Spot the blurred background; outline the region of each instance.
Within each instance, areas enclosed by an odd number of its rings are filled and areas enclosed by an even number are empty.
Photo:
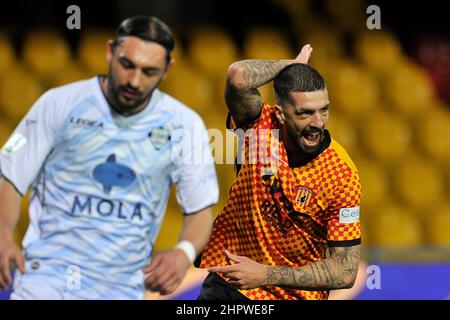
[[[207,1],[158,0],[72,1],[21,1],[2,5],[0,13],[0,142],[1,146],[36,99],[48,88],[106,73],[105,42],[114,36],[115,27],[126,17],[137,14],[157,15],[172,28],[177,38],[175,53],[176,67],[162,85],[162,89],[196,110],[203,118],[208,128],[220,129],[225,134],[226,109],[223,98],[226,70],[232,62],[241,59],[278,59],[295,58],[303,44],[310,43],[314,49],[310,64],[322,73],[327,83],[331,102],[329,130],[334,138],[346,148],[359,170],[363,188],[361,211],[363,234],[363,258],[357,287],[333,293],[334,298],[377,299],[450,299],[450,205],[449,198],[450,176],[450,46],[443,2],[427,1],[426,5],[360,0],[311,0]],[[182,223],[181,211],[172,195],[155,249],[159,251],[172,248],[178,241],[177,237]],[[232,164],[216,164],[221,192],[220,203],[213,209],[216,216],[223,206],[234,177],[234,169]],[[177,293],[167,298],[182,299],[195,298],[204,273],[193,269]],[[81,10],[81,30],[70,30],[66,28],[67,6],[77,4]],[[367,7],[374,4],[381,8],[381,30],[367,29]],[[371,274],[366,272],[368,264],[381,267],[381,289],[370,290],[366,284]],[[17,242],[21,240],[28,224],[27,197],[23,201],[22,216],[16,231]],[[274,103],[272,83],[260,88],[267,103]],[[218,160],[225,151],[218,148],[213,151]],[[149,295],[153,300],[162,297]]]

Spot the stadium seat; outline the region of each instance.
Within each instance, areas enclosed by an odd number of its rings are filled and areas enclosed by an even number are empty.
[[[2,120],[0,123],[0,148],[2,148],[5,143],[10,136],[13,130],[10,127],[7,123],[3,121],[3,117]]]
[[[450,160],[450,109],[442,108],[439,109],[425,108],[424,113],[420,113],[420,116],[416,117],[415,126],[416,135],[422,149],[426,155],[448,167]]]
[[[22,52],[23,60],[33,71],[39,78],[44,79],[48,78],[50,76],[63,71],[71,59],[71,55],[70,48],[67,42],[60,33],[54,30],[49,30],[41,29],[32,31],[28,34],[25,40]]]
[[[308,32],[304,35],[299,43],[308,43],[312,45],[313,49],[313,53],[310,59],[309,64],[317,69],[324,77],[327,82],[328,79],[329,69],[334,68],[334,60],[338,59],[342,59],[344,52],[343,41],[340,34],[329,27],[323,26],[318,26],[313,28],[308,27]]]
[[[343,114],[338,112],[334,110],[332,104],[330,111],[329,121],[327,125],[327,129],[329,130],[331,137],[335,139],[338,143],[344,147],[347,152],[351,155],[358,149],[358,140],[357,133],[355,127],[350,119]]]
[[[186,63],[178,62],[165,80],[161,84],[161,89],[169,94],[173,95],[176,98],[190,107],[202,114],[206,112],[214,112],[215,108],[214,94],[215,94],[213,86],[203,74]]]
[[[83,80],[89,78],[93,76],[93,74],[89,73],[84,67],[77,62],[73,61],[64,68],[64,72],[58,73],[49,78],[48,83],[49,88],[55,87],[67,84],[73,82]]]
[[[381,208],[383,203],[396,199],[392,199],[388,174],[383,166],[379,163],[370,159],[356,158],[355,163],[360,177],[362,188],[362,197],[361,208],[364,208],[365,214],[375,212]]]
[[[292,59],[296,56],[293,52],[288,39],[284,33],[276,29],[256,27],[248,31],[244,40],[243,59]]]
[[[397,204],[382,203],[379,207],[379,210],[375,212],[370,220],[370,235],[373,245],[381,247],[390,248],[408,247],[411,248],[422,244],[424,239],[422,226],[419,220],[409,211],[408,207]]]
[[[4,72],[8,69],[12,68],[16,63],[16,55],[12,46],[7,36],[3,34],[0,34],[0,72]]]
[[[183,217],[182,210],[179,206],[176,200],[175,193],[175,187],[172,187],[172,189],[165,215],[161,228],[154,245],[155,252],[169,250],[177,244],[178,240],[179,233],[181,230],[183,222]]]
[[[189,58],[195,67],[197,68],[215,83],[216,90],[223,91],[227,70],[230,64],[238,60],[238,50],[232,38],[222,30],[214,27],[204,27],[198,29],[191,34],[189,44]]]
[[[355,40],[355,52],[358,58],[370,69],[380,75],[387,73],[392,73],[392,68],[396,66],[402,59],[402,53],[400,45],[395,37],[391,33],[381,30],[372,31],[368,30],[358,35]]]
[[[328,79],[330,100],[338,109],[352,116],[356,116],[367,113],[378,108],[380,97],[379,87],[377,82],[370,72],[355,64],[349,61],[336,62],[333,67],[333,71]]]
[[[357,123],[362,141],[362,146],[365,147],[370,155],[386,162],[394,162],[401,159],[411,151],[412,134],[411,129],[406,121],[392,112],[390,113],[380,110],[366,115],[366,117],[361,117],[359,122]]]
[[[444,186],[445,182],[442,173],[436,165],[424,159],[415,158],[411,159],[405,159],[397,166],[393,170],[394,188],[403,201],[405,203],[417,209],[428,208],[432,205],[436,205],[442,203],[444,196]]]
[[[384,80],[383,83],[383,90],[385,94],[387,102],[389,105],[406,115],[413,116],[418,112],[422,112],[423,110],[428,108],[428,104],[431,102],[435,95],[435,93],[430,80],[422,69],[413,63],[406,61],[395,66]]]
[[[351,31],[361,29],[365,24],[367,17],[365,14],[365,10],[364,3],[358,0],[350,0],[340,1],[328,0],[324,2],[327,10],[331,15],[332,18],[335,23],[335,28],[345,31]]]
[[[428,243],[433,245],[450,247],[450,204],[446,203],[433,209],[427,216],[426,222],[427,240],[430,242]]]
[[[108,70],[108,66],[106,58],[107,41],[114,38],[114,31],[96,29],[98,30],[90,30],[90,31],[83,34],[80,41],[78,49],[78,57],[81,63],[86,67],[88,71],[94,75],[101,74],[106,74]]]
[[[20,68],[15,68],[3,74],[0,74],[0,109],[4,111],[9,120],[11,125],[15,126],[27,112],[42,93],[43,89],[39,81],[33,77],[33,75]]]

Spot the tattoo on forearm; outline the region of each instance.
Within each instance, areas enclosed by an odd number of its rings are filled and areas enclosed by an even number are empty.
[[[292,61],[286,60],[246,60],[241,62],[244,69],[244,79],[248,85],[248,89],[252,89],[257,88],[272,80],[277,76],[279,72],[287,66],[292,63]]]
[[[332,289],[347,288],[351,286],[355,280],[358,269],[360,255],[359,246],[345,248],[334,248],[330,249],[331,257],[305,266],[296,268],[282,267],[273,267],[269,268],[267,279],[267,284],[272,285],[283,286],[291,288],[310,290],[314,289],[319,290],[327,290]]]

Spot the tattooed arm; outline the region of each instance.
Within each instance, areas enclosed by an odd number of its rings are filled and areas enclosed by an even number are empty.
[[[282,70],[287,66],[293,63],[307,63],[312,51],[311,45],[305,45],[298,56],[293,60],[245,60],[236,62],[231,65],[228,70],[225,92],[225,98],[227,106],[237,125],[240,126],[247,124],[256,118],[260,112],[262,107],[262,101],[261,96],[257,88],[273,80],[278,74]]]
[[[357,275],[360,257],[360,245],[349,247],[334,247],[330,248],[330,257],[326,259],[297,268],[279,267],[269,267],[267,274],[267,284],[292,288],[307,290],[326,290],[350,288],[353,287]]]
[[[221,272],[225,277],[230,278],[229,283],[240,289],[250,289],[267,285],[272,285],[296,289],[307,290],[328,290],[349,288],[353,287],[357,275],[360,257],[360,245],[349,247],[334,247],[330,248],[330,257],[298,268],[270,266],[260,264],[246,257],[234,255],[227,251],[225,251],[229,259],[235,262],[231,265],[209,268],[208,271],[213,272]]]

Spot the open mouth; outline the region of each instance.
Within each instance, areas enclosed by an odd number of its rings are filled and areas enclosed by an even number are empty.
[[[310,148],[316,147],[320,143],[322,135],[322,132],[318,131],[314,132],[303,132],[300,139],[301,139],[302,144],[307,147]]]

